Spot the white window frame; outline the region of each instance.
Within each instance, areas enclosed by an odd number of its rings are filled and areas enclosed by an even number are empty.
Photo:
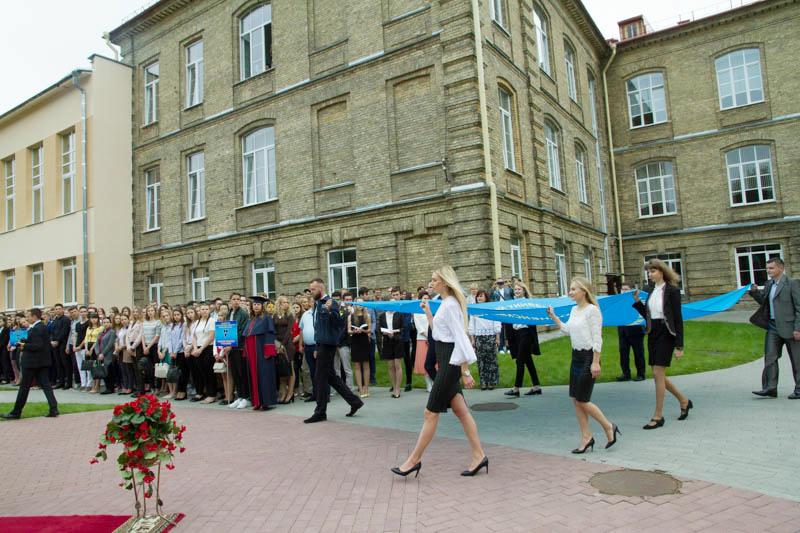
[[[271,299],[275,298],[276,291],[275,282],[275,263],[271,260],[255,260],[252,265],[252,272],[253,292],[256,294],[263,292]],[[261,282],[260,286],[265,290],[259,292],[259,277],[261,277]]]
[[[44,273],[42,264],[31,266],[31,279],[32,301],[32,307],[44,307]],[[38,284],[38,291],[37,288],[37,282]]]
[[[567,271],[566,266],[566,257],[565,246],[561,243],[556,243],[554,248],[555,264],[555,268],[557,296],[560,297],[564,297],[568,295]]]
[[[269,126],[250,133],[242,138],[243,207],[277,199],[277,189],[275,167],[275,150],[274,127]],[[256,143],[259,136],[263,136],[264,146],[258,144],[248,147],[248,142]],[[263,179],[259,177],[259,168],[263,169]]]
[[[75,195],[75,132],[70,132],[61,136],[61,163],[62,185],[62,214],[67,214],[72,213],[75,209],[74,205]]]
[[[144,69],[144,125],[152,124],[158,121],[158,95],[159,73],[159,62],[157,61],[147,65]]]
[[[521,245],[521,239],[518,237],[511,237],[510,242],[511,275],[523,279],[522,272]]]
[[[755,144],[740,147],[726,152],[725,157],[729,189],[730,205],[734,207],[775,202],[775,189],[771,161],[771,146],[764,144]],[[754,201],[747,201],[747,192],[754,190],[758,192],[758,199]],[[744,161],[744,157],[749,157],[744,151],[752,151],[752,160]],[[741,201],[737,202],[734,197],[737,193],[741,195]],[[756,187],[748,187],[748,182],[755,183]],[[759,155],[765,148],[766,154]],[[732,159],[735,154],[736,162]]]
[[[251,10],[240,18],[239,25],[240,67],[240,77],[242,81],[251,78],[272,68],[273,57],[272,52],[271,3],[265,3]],[[264,47],[261,51],[260,62],[258,55],[253,56],[253,44]],[[252,24],[248,29],[244,29],[247,23]],[[257,20],[260,15],[261,19]]]
[[[15,173],[15,158],[4,160],[5,176],[6,220],[6,231],[11,231],[15,229]]]
[[[635,129],[667,122],[668,118],[666,104],[666,94],[663,72],[650,72],[628,79],[625,84],[627,96],[630,128]],[[646,114],[650,114],[652,118],[650,122],[646,122]],[[649,112],[644,112],[645,105],[648,105]],[[644,82],[648,83],[646,87],[641,86]],[[641,123],[635,124],[637,117]],[[634,111],[638,107],[638,112]]]
[[[204,55],[203,40],[201,39],[191,43],[185,47],[186,61],[186,108],[190,108],[203,102],[204,94]]]
[[[328,286],[331,293],[342,288],[358,291],[358,279],[357,256],[355,260],[345,260],[344,254],[352,251],[354,255],[358,253],[355,247],[349,247],[340,249],[330,250],[327,252],[328,264]],[[355,284],[352,286],[346,286],[348,276],[352,270],[350,269],[354,269],[355,277]],[[337,253],[342,253],[342,262],[332,262],[332,255]],[[341,283],[336,283],[336,272],[339,272]]]
[[[567,77],[567,82],[568,94],[571,100],[575,101],[577,103],[578,99],[576,78],[575,73],[575,51],[569,43],[565,42],[564,44],[565,54],[565,62]]]
[[[62,298],[64,305],[73,305],[77,303],[77,265],[75,257],[61,261],[62,269]]]
[[[495,22],[500,26],[505,29],[505,26],[503,21],[504,17],[503,4],[503,0],[490,0],[491,19]]]
[[[577,183],[579,201],[585,204],[589,204],[588,197],[586,174],[586,152],[577,142],[575,145],[575,159]]]
[[[44,174],[43,147],[40,146],[31,150],[31,175],[32,191],[31,195],[32,205],[32,224],[43,222],[43,201],[44,193],[43,189],[44,181],[43,172]],[[36,162],[38,159],[38,165]]]
[[[677,214],[677,199],[675,189],[674,169],[670,161],[656,161],[641,165],[635,169],[635,175],[638,209],[638,218],[650,218]],[[658,165],[658,174],[650,175],[652,165]],[[654,215],[654,208],[657,204],[661,206],[662,212]],[[648,214],[642,214],[643,207],[647,208]],[[646,198],[647,204],[643,204],[643,194]],[[646,175],[639,175],[643,168]],[[672,210],[669,210],[671,199]],[[654,199],[660,196],[660,200]],[[658,186],[657,191],[654,185]]]
[[[550,122],[546,121],[544,125],[545,132],[546,152],[550,187],[563,192],[560,171],[559,148],[558,136],[559,132]]]
[[[5,302],[6,310],[12,310],[16,309],[15,298],[15,270],[9,270],[5,272],[5,287],[6,295]]]
[[[204,152],[200,151],[186,156],[187,175],[188,221],[196,221],[205,218],[205,191],[204,168]]]
[[[209,277],[208,270],[204,268],[195,268],[190,271],[191,277],[191,288],[192,300],[200,302],[207,300],[207,288],[209,281]]]
[[[777,256],[784,260],[783,253],[782,244],[778,243],[760,243],[758,244],[750,244],[741,246],[737,246],[734,250],[735,256],[735,263],[737,278],[737,284],[739,288],[755,283],[755,277],[753,267],[753,255],[765,254],[764,263],[766,269],[766,261],[771,258]],[[750,280],[748,284],[742,284],[742,271],[740,261],[742,257],[746,257],[748,262],[748,269]],[[754,248],[763,248],[763,250],[757,250]],[[759,286],[763,288],[763,284]]]
[[[535,29],[538,60],[539,65],[542,70],[549,75],[551,71],[550,68],[549,47],[547,33],[547,20],[542,14],[538,7],[534,6],[533,13],[533,18]]]
[[[146,227],[146,231],[152,231],[160,229],[159,195],[160,189],[160,178],[158,168],[154,168],[145,171],[145,177]]]
[[[685,275],[683,267],[682,256],[681,252],[662,252],[660,253],[648,254],[644,256],[644,265],[651,259],[659,259],[665,262],[679,277],[678,284],[681,294],[684,294],[684,279]],[[649,280],[649,273],[645,268],[645,278],[643,279]]]
[[[761,102],[765,100],[761,67],[760,48],[746,48],[734,51],[719,57],[715,61],[715,68],[717,80],[718,95],[720,110],[725,110]],[[744,95],[744,101],[739,103],[737,96]],[[749,52],[755,52],[755,59]],[[742,90],[736,92],[737,85]],[[726,98],[731,100],[726,106]]]
[[[585,277],[589,282],[592,282],[592,269],[591,252],[588,248],[584,248],[584,254],[583,261],[584,265]]]
[[[512,109],[512,101],[511,94],[503,87],[498,88],[499,107],[501,118],[501,130],[504,166],[508,170],[516,171],[514,136]]]
[[[159,275],[152,275],[148,277],[148,294],[149,302],[154,301],[160,306],[162,302],[164,284]]]

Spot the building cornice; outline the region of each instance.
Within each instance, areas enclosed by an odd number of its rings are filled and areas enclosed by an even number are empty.
[[[607,41],[597,26],[581,0],[563,0],[564,6],[581,32],[582,35],[598,52],[602,57],[610,52],[610,47]]]
[[[117,45],[121,45],[121,39],[131,36],[146,30],[172,15],[177,11],[190,4],[192,0],[160,0],[123,23],[119,26],[110,32],[111,42]]]

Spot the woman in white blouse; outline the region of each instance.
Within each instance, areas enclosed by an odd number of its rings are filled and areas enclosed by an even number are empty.
[[[497,354],[497,350],[500,344],[501,323],[476,316],[469,316],[469,333],[472,344],[476,351],[478,359],[478,365],[481,390],[492,389],[499,383],[499,368]],[[488,292],[484,290],[478,290],[476,296],[476,303],[485,303],[491,301]]]
[[[462,476],[473,476],[484,467],[488,474],[488,459],[484,453],[479,439],[477,426],[467,407],[459,382],[460,378],[466,388],[472,388],[475,382],[469,371],[469,365],[477,360],[476,356],[467,334],[467,322],[466,303],[457,276],[451,267],[445,266],[432,273],[432,289],[442,297],[442,303],[433,317],[427,300],[422,300],[420,306],[427,316],[432,328],[433,339],[435,343],[437,360],[439,367],[424,413],[424,423],[416,445],[410,456],[398,467],[392,468],[392,472],[398,475],[405,476],[413,472],[420,473],[422,454],[434,436],[438,421],[439,413],[446,412],[448,407],[452,408],[461,423],[472,450],[472,460],[468,470],[461,472]]]
[[[198,319],[192,346],[192,356],[196,357],[201,382],[195,384],[197,395],[190,401],[201,401],[205,404],[216,403],[216,376],[213,371],[215,360],[214,353],[215,319],[210,316],[210,308],[208,302],[202,302],[199,307],[200,318]]]
[[[591,288],[591,284],[586,278],[578,277],[571,282],[569,296],[578,304],[572,308],[567,322],[562,322],[555,314],[551,306],[546,311],[556,325],[564,332],[569,334],[572,347],[572,357],[570,369],[569,395],[573,398],[576,414],[582,435],[580,446],[571,452],[577,454],[582,454],[589,448],[593,449],[595,442],[590,430],[588,416],[594,418],[604,429],[608,438],[606,449],[616,444],[616,435],[620,432],[616,425],[609,422],[600,409],[590,399],[595,380],[601,371],[600,360],[602,345],[602,316]]]

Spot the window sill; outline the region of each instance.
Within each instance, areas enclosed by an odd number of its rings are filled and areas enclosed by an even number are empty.
[[[144,124],[139,128],[143,130],[157,125],[158,125],[158,120],[152,122]]]
[[[554,83],[556,83],[556,80],[551,73],[546,70],[539,65],[540,72],[545,75],[548,79]]]
[[[676,216],[678,215],[677,211],[673,213],[668,213],[656,215],[644,215],[646,216],[639,215],[638,219],[640,220],[644,220],[657,218],[661,218],[671,216]]]
[[[506,36],[510,38],[511,36],[509,31],[503,26],[501,22],[496,20],[497,19],[492,19],[493,25],[503,32]]]
[[[271,66],[270,68],[260,73],[254,75],[248,78],[243,79],[233,84],[234,88],[235,87],[239,86],[256,79],[267,76],[275,70],[275,66]]]
[[[767,204],[772,204],[776,203],[776,199],[772,199],[770,200],[765,200],[756,202],[752,202],[736,204],[731,203],[730,208],[738,208],[754,206],[762,205]]]
[[[720,108],[718,112],[723,112],[738,110],[746,108],[752,106],[756,106],[756,105],[765,103],[767,101],[763,98],[762,100],[745,104],[733,106],[725,108]]]
[[[593,207],[588,202],[581,200],[580,201],[580,205],[586,208],[592,209],[591,208]]]
[[[660,122],[656,122],[649,124],[638,126],[630,126],[630,130],[639,130],[645,128],[662,125],[664,124],[668,124],[671,122],[668,120]]]
[[[183,111],[186,111],[193,110],[203,105],[203,103],[205,102],[201,101],[197,103],[187,107],[183,108]]]
[[[154,228],[148,229],[142,232],[142,234],[153,233],[159,231],[160,231],[161,227],[158,227]]]
[[[234,208],[235,211],[243,210],[254,207],[268,204],[277,202],[279,200],[276,198],[272,199],[270,199],[260,202],[244,205]]]
[[[557,193],[562,196],[566,197],[567,194],[566,191],[562,190],[551,185],[550,188],[551,192],[553,192]]]
[[[183,221],[183,224],[189,224],[199,222],[205,220],[206,217],[204,216],[202,217],[201,217],[193,219],[188,219]]]
[[[506,167],[504,167],[504,171],[509,173],[516,177],[521,178],[519,179],[524,179],[524,175],[517,171],[517,170]]]
[[[355,181],[351,181],[319,188],[312,191],[313,193],[317,193],[326,191],[355,185]]]

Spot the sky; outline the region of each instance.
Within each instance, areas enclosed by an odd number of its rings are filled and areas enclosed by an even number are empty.
[[[0,0],[0,20],[4,21],[3,29],[0,33],[0,62],[4,70],[4,82],[0,84],[0,114],[4,113],[53,84],[77,68],[90,68],[89,56],[95,53],[113,58],[113,53],[102,38],[103,32],[112,30],[143,7],[151,4],[153,0]],[[753,0],[583,0],[585,6],[606,38],[618,38],[617,21],[642,14],[657,30],[673,25],[679,20],[696,17],[734,7]],[[273,0],[291,2],[304,0]]]

